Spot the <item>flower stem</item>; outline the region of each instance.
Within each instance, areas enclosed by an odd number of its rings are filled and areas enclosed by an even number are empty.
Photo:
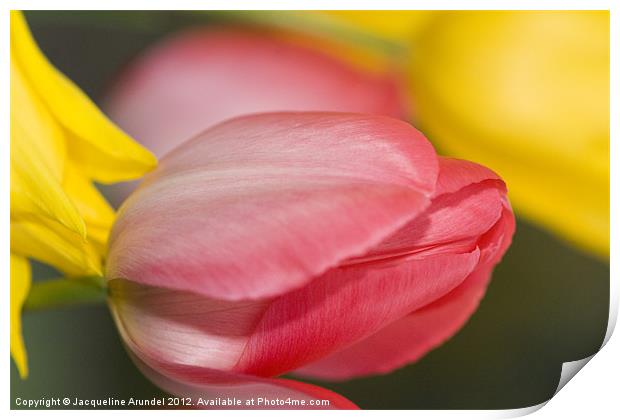
[[[84,305],[105,303],[107,296],[107,291],[105,281],[102,277],[92,276],[91,277],[69,278],[71,279],[64,278],[38,282],[32,284],[29,294],[24,304],[23,310],[39,310],[55,308],[67,306]]]

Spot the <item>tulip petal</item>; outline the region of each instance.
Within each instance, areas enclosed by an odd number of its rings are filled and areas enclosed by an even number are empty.
[[[402,117],[405,113],[396,83],[387,76],[368,74],[359,71],[315,49],[303,47],[263,32],[256,33],[247,29],[189,29],[153,47],[131,65],[130,70],[123,74],[108,96],[104,107],[114,121],[159,156],[218,122],[244,114],[279,111],[330,111],[355,112]]]
[[[10,11],[11,27],[11,45],[12,59],[24,72],[29,84],[41,95],[40,100],[45,103],[48,109],[65,129],[69,143],[68,149],[74,162],[79,165],[91,178],[107,183],[136,178],[155,167],[157,161],[152,154],[135,142],[109,121],[84,93],[49,63],[38,47],[33,39],[23,15],[17,11]]]
[[[192,398],[195,405],[198,398],[213,400],[220,398],[248,399],[261,397],[285,399],[290,398],[303,400],[326,399],[330,401],[330,407],[314,407],[308,406],[303,408],[333,408],[350,409],[356,407],[343,397],[322,388],[290,380],[254,377],[225,371],[232,366],[243,350],[249,333],[264,311],[265,304],[260,302],[230,302],[218,301],[194,294],[150,287],[123,280],[111,280],[110,284],[110,307],[120,333],[131,357],[143,373],[159,387],[177,396]],[[213,408],[275,408],[255,406],[211,407]],[[297,408],[282,406],[276,408]]]
[[[235,370],[261,376],[273,376],[299,367],[365,338],[414,310],[437,299],[456,287],[472,272],[479,260],[479,251],[477,249],[467,254],[434,256],[418,260],[390,260],[383,263],[363,264],[332,269],[305,287],[277,298],[271,303],[255,329]]]
[[[148,179],[159,178],[176,172],[203,169],[223,171],[234,168],[266,170],[270,176],[273,170],[296,171],[290,175],[305,176],[328,176],[357,179],[406,186],[427,194],[434,192],[439,172],[438,159],[432,146],[422,133],[406,122],[388,117],[347,113],[315,112],[278,112],[243,116],[221,123],[168,154],[157,174]]]
[[[502,212],[506,189],[502,180],[491,170],[475,163],[457,159],[439,157],[439,173],[432,203],[424,212],[363,256],[349,259],[350,262],[368,262],[382,258],[418,254],[418,256],[442,253],[457,253],[466,252],[474,248],[479,236],[490,229],[498,220]]]
[[[331,354],[320,360],[302,367],[295,372],[301,376],[319,378],[325,380],[346,380],[356,377],[377,374],[384,374],[417,360],[433,349],[439,346],[462,328],[477,307],[484,294],[491,276],[493,265],[497,263],[510,244],[514,229],[514,217],[509,209],[505,209],[500,220],[496,224],[481,240],[481,263],[468,278],[448,294],[400,319],[370,337],[336,353]]]
[[[484,294],[491,273],[488,268],[484,270],[476,270],[458,287],[443,298],[396,321],[372,336],[341,351],[330,355],[325,358],[298,369],[295,373],[302,377],[320,378],[326,380],[347,380],[357,377],[370,375],[385,374],[417,360],[431,350],[437,347],[459,330],[478,306],[478,302]]]
[[[472,184],[476,184],[486,181],[496,181],[495,183],[503,192],[507,191],[505,185],[499,176],[487,167],[466,160],[451,158],[440,156],[438,159],[440,169],[435,191],[434,197],[449,193],[453,193]]]
[[[130,351],[129,354],[142,373],[161,389],[179,397],[190,398],[194,408],[213,409],[330,409],[350,410],[359,409],[356,405],[342,396],[324,388],[314,385],[288,379],[270,378],[263,378],[220,371],[191,366],[178,365],[167,363],[161,363],[151,360],[152,367]],[[240,399],[241,405],[232,406],[220,403],[221,399]],[[271,401],[278,400],[286,402],[289,398],[295,402],[290,405],[285,404],[259,402],[258,397]],[[204,405],[198,405],[201,399],[205,401]],[[255,403],[249,404],[250,399],[254,399]],[[206,401],[213,401],[213,405]]]
[[[18,369],[21,379],[28,377],[28,367],[27,356],[22,334],[21,319],[21,309],[30,289],[31,277],[30,266],[27,259],[11,252],[10,257],[10,321],[10,349],[11,355]]]
[[[231,299],[258,298],[280,294],[302,285],[348,257],[362,254],[425,209],[437,178],[437,161],[432,147],[418,131],[404,122],[383,117],[348,114],[279,113],[242,117],[214,127],[166,156],[160,166],[124,204],[111,234],[107,270],[108,278],[124,278],[145,284],[195,292],[216,298]]]
[[[429,207],[416,218],[380,244],[364,256],[350,259],[353,262],[369,262],[376,259],[406,255],[421,254],[427,255],[439,253],[454,252],[455,245],[464,247],[466,251],[474,247],[479,236],[490,229],[500,217],[502,212],[502,196],[493,184],[483,183],[468,186],[454,193],[445,194],[434,199]]]
[[[213,369],[228,370],[236,364],[254,327],[266,309],[266,303],[258,301],[247,301],[235,302],[216,300],[193,293],[154,287],[119,279],[109,281],[110,306],[119,327],[123,332],[124,339],[134,343],[141,355],[180,364],[201,366]]]

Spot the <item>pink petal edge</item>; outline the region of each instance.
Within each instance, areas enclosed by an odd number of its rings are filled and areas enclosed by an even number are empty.
[[[433,301],[458,286],[472,271],[478,262],[481,253],[476,249],[469,253],[454,255],[440,255],[417,260],[387,261],[381,264],[350,266],[332,269],[303,288],[276,298],[269,306],[252,333],[234,371],[261,376],[275,376],[300,367],[365,338],[407,314]]]
[[[359,409],[356,405],[344,397],[327,389],[314,385],[292,380],[273,378],[263,378],[237,374],[198,367],[162,363],[139,356],[129,349],[128,353],[141,372],[158,387],[173,395],[184,398],[189,398],[192,405],[187,407],[202,409],[333,409],[346,410]],[[250,405],[245,402],[253,397],[257,405]],[[259,397],[271,402],[259,405]],[[288,399],[292,399],[292,405],[285,404]]]
[[[349,257],[362,254],[424,210],[434,189],[438,170],[436,155],[427,140],[409,124],[385,117],[330,113],[278,113],[242,117],[221,124],[175,150],[162,160],[159,168],[147,176],[143,184],[122,207],[110,237],[106,271],[109,279],[122,278],[149,285],[194,292],[215,298],[232,300],[255,299],[281,294],[299,287]]]
[[[443,343],[460,330],[476,309],[484,294],[490,280],[493,267],[501,258],[509,246],[515,229],[514,218],[510,209],[505,207],[501,218],[481,241],[482,249],[481,264],[464,282],[443,297],[396,321],[365,340],[359,342],[339,352],[334,353],[320,360],[297,369],[295,373],[301,377],[318,378],[323,380],[342,381],[362,376],[388,373],[409,363],[414,362]]]

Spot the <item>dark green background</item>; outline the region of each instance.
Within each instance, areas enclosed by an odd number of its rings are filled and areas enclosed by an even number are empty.
[[[606,331],[609,305],[609,264],[583,254],[519,218],[513,246],[495,272],[489,289],[479,309],[464,328],[446,344],[430,353],[419,362],[386,375],[340,383],[319,383],[326,387],[340,393],[365,409],[491,409],[524,407],[540,403],[551,397],[558,384],[562,363],[591,355],[599,349]],[[11,401],[15,409],[15,398],[67,397],[92,398],[149,398],[163,394],[142,377],[125,353],[106,307],[84,307],[24,314],[24,333],[30,361],[30,378],[20,381],[13,363],[11,369]],[[100,13],[33,12],[26,14],[36,39],[51,61],[96,100],[100,98],[107,84],[122,65],[145,46],[176,27],[208,21],[209,17],[159,12],[147,13]],[[45,276],[44,269],[38,269],[39,277]]]

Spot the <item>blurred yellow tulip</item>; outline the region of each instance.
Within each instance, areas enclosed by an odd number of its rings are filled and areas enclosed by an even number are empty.
[[[550,229],[579,247],[604,258],[609,256],[609,12],[603,11],[346,11],[309,12],[320,15],[323,26],[343,32],[360,32],[403,48],[397,52],[407,54],[415,122],[444,153],[480,162],[495,169],[507,180],[513,202],[521,215]],[[394,55],[395,50],[384,50],[385,59],[402,64],[402,56]]]
[[[297,42],[307,47],[314,47],[365,70],[379,73],[400,71],[406,67],[402,65],[407,58],[411,40],[431,19],[435,11],[400,10],[396,11],[380,10],[303,10],[299,11],[264,10],[260,11],[204,11],[216,20],[225,18],[270,29],[273,35],[280,36],[289,41]]]
[[[331,10],[317,12],[328,22],[334,26],[338,25],[344,30],[348,29],[366,32],[382,39],[407,46],[411,40],[418,34],[431,19],[436,12],[434,11],[408,10]]]
[[[476,161],[495,169],[508,183],[512,202],[522,215],[551,229],[575,244],[604,258],[609,255],[609,13],[605,11],[444,12],[435,17],[415,40],[410,72],[415,104],[417,124],[444,153]]]
[[[322,11],[307,11],[297,12],[306,31],[325,40],[320,46],[322,51],[330,52],[341,59],[347,60],[352,64],[367,71],[384,72],[390,72],[396,75],[404,74],[411,51],[411,42],[424,27],[431,21],[436,11],[412,10],[326,10]]]
[[[11,11],[10,87],[11,91],[10,185],[11,195],[11,352],[22,378],[27,375],[26,355],[21,332],[20,312],[30,285],[29,257],[48,264],[70,276],[101,274],[103,254],[109,230],[115,217],[114,211],[96,189],[92,181],[108,183],[137,178],[157,165],[155,157],[112,124],[79,88],[52,66],[38,48],[21,13]]]

